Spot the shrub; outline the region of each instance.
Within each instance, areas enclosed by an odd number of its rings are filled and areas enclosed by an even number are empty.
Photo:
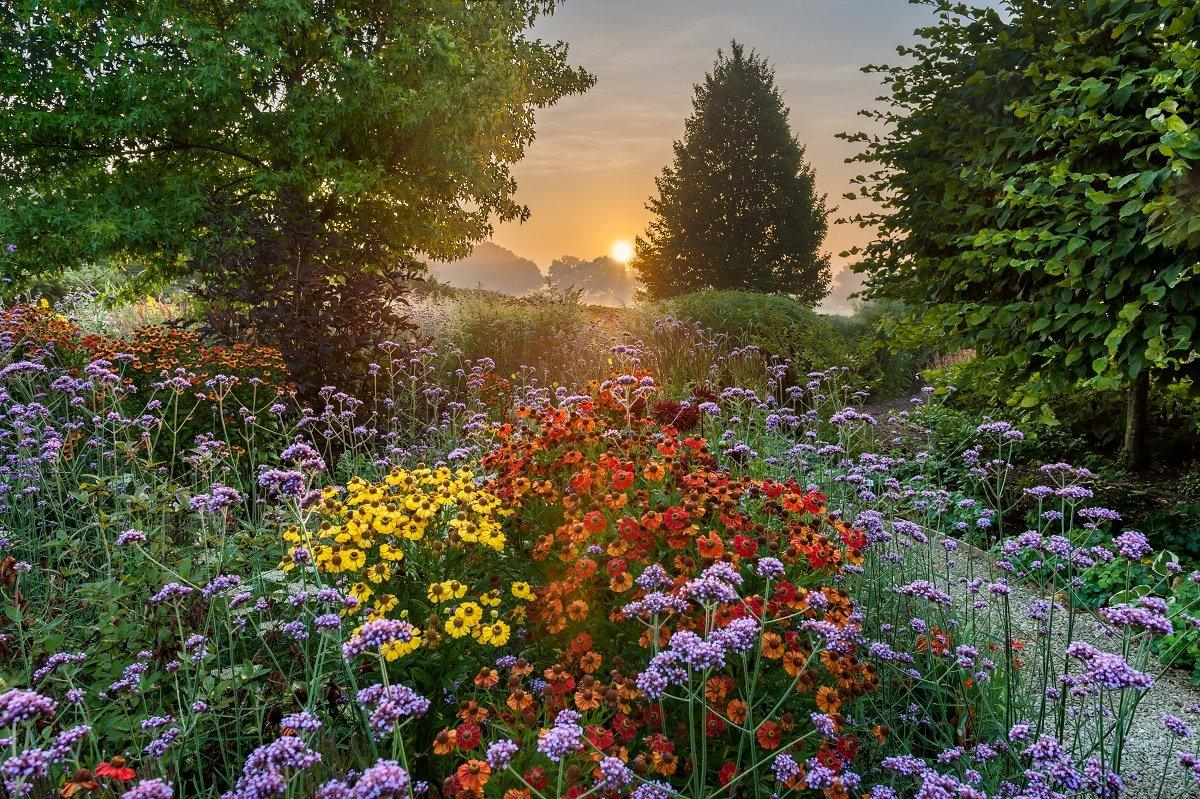
[[[795,370],[799,373],[835,366],[854,366],[857,353],[833,323],[810,308],[781,295],[756,294],[751,292],[706,290],[689,294],[660,303],[661,313],[699,324],[705,328],[728,335],[738,344],[755,344],[769,353],[790,359]]]

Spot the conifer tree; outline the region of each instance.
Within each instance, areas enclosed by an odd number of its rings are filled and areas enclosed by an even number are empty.
[[[656,180],[658,195],[646,205],[655,215],[644,237],[638,238],[633,263],[649,298],[663,298],[705,288],[744,289],[787,294],[813,305],[827,294],[830,276],[828,257],[819,252],[827,228],[825,198],[816,192],[813,172],[788,124],[788,110],[776,85],[774,71],[767,60],[734,41],[728,55],[719,50],[714,68],[695,89],[692,116],[686,121],[683,139],[674,144],[675,159]]]

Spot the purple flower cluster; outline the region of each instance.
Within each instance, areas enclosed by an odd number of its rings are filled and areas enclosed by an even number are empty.
[[[508,767],[519,750],[519,746],[513,741],[509,739],[505,739],[493,743],[488,747],[485,760],[494,772],[502,771]]]
[[[1149,689],[1154,681],[1146,674],[1135,670],[1119,655],[1103,652],[1083,641],[1074,641],[1066,648],[1066,654],[1080,661],[1087,667],[1085,673],[1078,678],[1076,684],[1096,686],[1116,690],[1130,688],[1142,690]]]
[[[343,646],[343,655],[349,660],[368,652],[377,652],[382,647],[392,643],[411,641],[417,630],[409,623],[401,620],[385,619],[377,619],[365,623]]]
[[[583,729],[579,724],[581,717],[579,713],[571,710],[562,710],[557,715],[553,727],[543,732],[539,738],[537,746],[538,750],[552,761],[558,763],[581,747],[583,738]]]
[[[270,743],[256,748],[245,762],[242,773],[232,790],[223,795],[222,799],[272,799],[286,794],[291,774],[311,768],[322,760],[321,755],[296,736],[283,736]]]
[[[923,598],[936,604],[947,605],[951,604],[952,599],[948,593],[939,589],[928,580],[918,580],[911,583],[897,587],[893,590],[900,595]]]
[[[387,686],[376,684],[363,689],[358,694],[359,703],[372,709],[370,716],[370,725],[375,735],[380,737],[392,733],[403,720],[424,715],[430,709],[430,701],[406,686],[397,684]]]
[[[35,691],[22,689],[12,689],[0,695],[0,728],[8,728],[22,723],[53,718],[57,710],[58,702]]]

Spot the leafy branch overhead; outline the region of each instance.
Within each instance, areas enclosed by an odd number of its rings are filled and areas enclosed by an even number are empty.
[[[879,231],[873,243],[859,250],[859,270],[869,272],[869,296],[904,300],[910,317],[898,328],[950,347],[970,347],[1001,360],[1008,373],[1032,378],[1026,398],[1036,404],[1039,393],[1081,378],[1109,388],[1126,385],[1153,369],[1177,376],[1197,372],[1200,310],[1200,119],[1200,9],[1190,0],[1015,0],[1002,12],[936,0],[939,23],[919,31],[920,44],[900,51],[910,66],[870,67],[895,93],[886,109],[874,115],[891,125],[887,136],[843,135],[865,147],[855,160],[875,170],[857,179],[856,197],[873,200],[882,210],[857,214],[852,220]]]
[[[529,210],[515,200],[511,168],[534,137],[534,111],[591,86],[592,76],[566,62],[566,46],[529,38],[525,31],[554,5],[543,0],[366,4],[288,0],[267,4],[157,0],[137,4],[17,3],[0,7],[0,228],[17,249],[4,263],[11,290],[74,265],[105,259],[124,261],[150,280],[186,275],[198,277],[202,294],[233,317],[252,309],[258,333],[289,352],[292,345],[277,319],[306,323],[316,332],[345,322],[318,311],[313,294],[338,293],[366,274],[390,277],[430,257],[447,260],[465,255],[490,232],[490,220],[524,219]],[[372,317],[384,319],[388,293],[379,286]],[[286,310],[304,307],[304,320]]]

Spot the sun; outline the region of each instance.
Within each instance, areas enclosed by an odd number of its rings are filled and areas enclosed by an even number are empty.
[[[611,256],[614,260],[627,264],[632,258],[634,254],[634,247],[628,240],[619,240],[613,243],[611,250]]]

